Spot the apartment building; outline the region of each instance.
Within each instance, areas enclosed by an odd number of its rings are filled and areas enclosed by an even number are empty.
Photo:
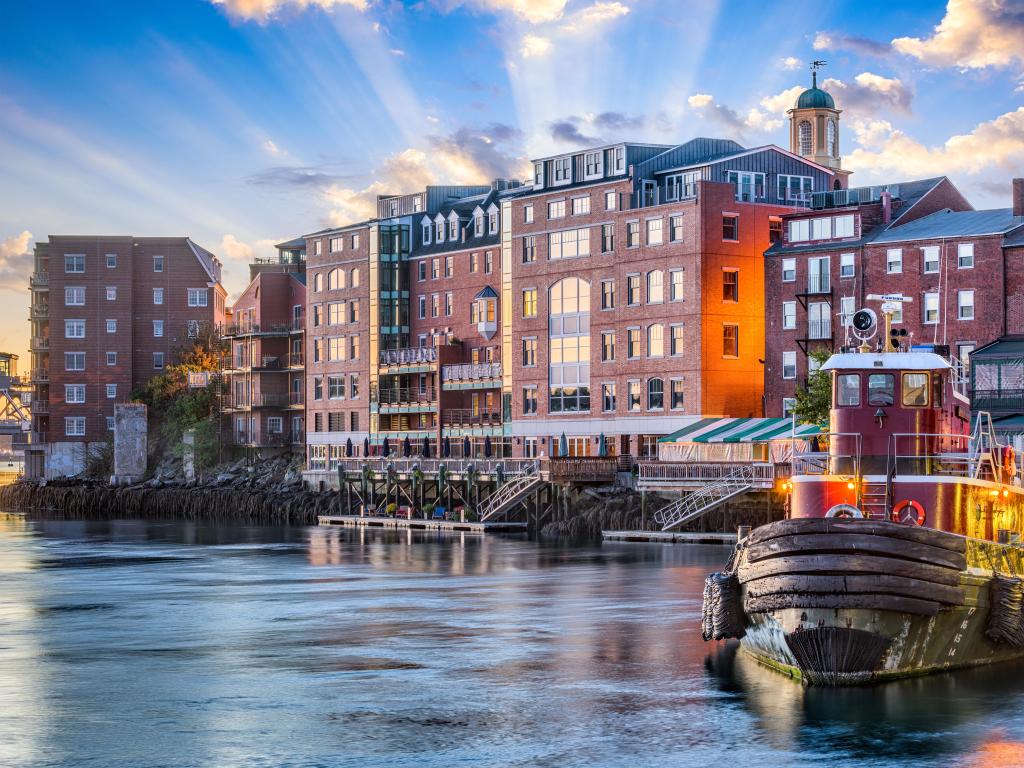
[[[856,343],[848,333],[848,320],[857,309],[868,305],[868,295],[900,294],[911,299],[894,318],[894,326],[907,332],[905,344],[936,344],[966,373],[972,351],[1004,335],[1024,333],[1024,298],[1020,275],[1020,249],[1014,245],[1024,236],[1024,180],[1013,180],[1011,209],[975,210],[948,178],[936,178],[814,195],[810,210],[784,215],[784,237],[766,252],[766,326],[765,375],[766,409],[768,416],[784,416],[793,405],[797,387],[805,383],[811,362],[809,355],[816,347],[830,350]]]
[[[84,468],[89,447],[108,441],[113,426],[113,407],[174,361],[175,352],[205,327],[221,326],[224,322],[226,293],[221,284],[221,263],[215,256],[186,237],[165,238],[121,236],[52,236],[36,245],[30,309],[33,396],[32,443],[25,457],[28,476],[51,477],[79,474]]]

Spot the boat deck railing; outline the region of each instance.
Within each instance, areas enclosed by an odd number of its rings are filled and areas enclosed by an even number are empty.
[[[862,433],[825,432],[806,440],[793,441],[793,475],[847,475],[857,477],[861,476],[862,442]],[[818,450],[797,450],[798,446],[805,443],[811,445],[818,444]]]

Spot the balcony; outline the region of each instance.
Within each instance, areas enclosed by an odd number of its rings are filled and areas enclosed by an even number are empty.
[[[262,336],[287,335],[292,331],[292,327],[291,323],[283,324],[273,324],[241,323],[222,327],[221,336],[226,337]]]
[[[50,341],[48,337],[30,337],[30,350],[48,350],[50,347]]]
[[[500,379],[502,375],[501,362],[447,365],[442,367],[442,380],[445,384],[459,382],[476,382],[496,379]]]
[[[436,347],[415,347],[409,348],[386,350],[380,350],[380,362],[381,366],[427,365],[436,362],[438,356]]]
[[[34,445],[38,445],[46,443],[48,433],[45,431],[33,430],[30,434],[30,444]]]
[[[34,319],[49,318],[49,309],[48,304],[34,304],[30,306],[30,317]]]
[[[49,371],[47,367],[43,369],[37,369],[32,371],[31,376],[31,381],[34,383],[49,383]]]
[[[305,317],[303,316],[298,318],[293,319],[291,326],[292,333],[303,332],[305,328]]]
[[[30,288],[37,290],[48,290],[49,286],[49,275],[45,272],[35,272],[30,277]]]
[[[404,387],[396,388],[382,388],[377,393],[377,401],[379,405],[396,406],[430,405],[437,401],[437,393],[435,388],[429,387],[422,389],[415,387],[408,388]]]
[[[284,356],[283,361],[284,367],[293,370],[300,370],[304,369],[305,363],[305,358],[304,353],[290,353]]]
[[[830,275],[826,273],[821,274],[812,274],[808,275],[807,288],[806,294],[810,295],[817,294],[829,294],[832,292]]]
[[[248,398],[244,397],[236,398],[229,397],[225,399],[223,406],[224,410],[247,410],[261,408],[286,408],[289,404],[290,395],[287,393],[258,393]]]
[[[456,428],[497,427],[502,426],[501,412],[491,412],[475,411],[471,409],[447,409],[442,412],[442,423],[443,427]]]
[[[808,320],[808,333],[807,338],[810,340],[830,340],[832,337],[832,327],[831,318],[826,319],[814,320]]]
[[[31,412],[35,415],[45,415],[49,413],[49,402],[46,400],[41,400],[35,399],[31,405]]]
[[[289,394],[289,407],[300,407],[304,405],[304,392],[296,392],[294,391]]]
[[[252,433],[235,431],[231,436],[230,444],[238,447],[259,448],[283,448],[298,444],[304,443],[304,433],[300,431],[293,433],[289,431],[278,433]]]

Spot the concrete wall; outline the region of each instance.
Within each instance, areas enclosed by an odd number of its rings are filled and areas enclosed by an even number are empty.
[[[148,428],[147,417],[147,406],[140,404],[116,404],[114,410],[115,427],[114,432],[114,463],[113,472],[116,482],[135,482],[146,473]]]

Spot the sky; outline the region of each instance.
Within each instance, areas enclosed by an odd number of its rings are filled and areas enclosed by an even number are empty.
[[[785,112],[809,81],[809,61],[826,60],[820,79],[841,108],[840,149],[855,186],[948,174],[978,208],[1009,207],[1010,177],[1024,175],[1024,0],[959,0],[901,3],[749,0],[419,0],[109,0],[77,3],[3,0],[4,43],[0,48],[0,349],[21,354],[26,373],[31,245],[51,234],[187,235],[223,259],[228,293],[241,293],[251,257],[273,255],[273,244],[330,225],[350,223],[370,215],[376,194],[409,192],[430,183],[485,183],[496,177],[529,178],[530,158],[623,139],[677,144],[696,136],[732,137],[746,146],[789,145]]]

